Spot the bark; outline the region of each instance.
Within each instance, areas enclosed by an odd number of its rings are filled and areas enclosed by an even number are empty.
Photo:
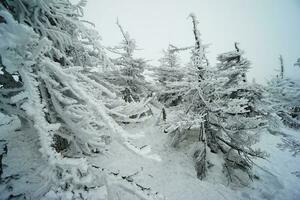
[[[194,152],[193,157],[195,165],[195,169],[197,174],[197,178],[199,178],[201,180],[205,178],[207,173],[206,158],[206,142],[198,142],[198,146],[196,151]]]
[[[166,121],[167,116],[166,113],[165,108],[162,108],[162,113],[163,121]]]

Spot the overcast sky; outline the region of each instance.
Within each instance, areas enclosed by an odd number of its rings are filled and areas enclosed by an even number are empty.
[[[192,12],[196,14],[200,23],[199,28],[202,35],[203,42],[210,44],[208,57],[213,65],[216,61],[216,56],[220,53],[233,50],[233,44],[236,40],[240,43],[240,47],[245,50],[247,58],[252,62],[252,68],[249,74],[250,81],[253,77],[259,82],[263,82],[272,75],[276,73],[275,69],[279,67],[279,54],[283,55],[285,65],[289,76],[300,79],[300,69],[293,66],[293,64],[300,55],[300,0],[88,0],[88,4],[85,11],[85,18],[95,24],[97,29],[102,37],[104,45],[111,46],[118,44],[121,39],[121,35],[116,25],[117,17],[124,27],[136,41],[138,46],[141,50],[136,54],[152,61],[151,63],[156,64],[158,59],[161,55],[161,51],[170,43],[180,47],[194,45],[191,20],[186,17]],[[183,61],[187,61],[187,55],[183,55]]]

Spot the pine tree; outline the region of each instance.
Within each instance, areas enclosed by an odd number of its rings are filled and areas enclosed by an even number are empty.
[[[166,85],[166,82],[171,82],[179,80],[181,80],[182,76],[182,74],[178,74],[179,72],[180,65],[178,55],[176,54],[177,52],[170,44],[168,48],[168,49],[163,51],[163,57],[159,59],[160,64],[158,69],[157,76],[158,77],[157,79],[162,85]]]
[[[149,66],[144,59],[134,57],[134,53],[136,49],[136,44],[134,39],[131,39],[127,31],[126,33],[117,20],[117,25],[122,34],[123,38],[122,42],[117,46],[113,48],[106,48],[117,58],[109,58],[113,65],[108,67],[103,68],[103,70],[93,73],[93,77],[106,88],[114,92],[120,98],[114,99],[110,99],[104,103],[108,106],[106,107],[112,108],[109,113],[117,122],[126,123],[134,123],[141,122],[151,117],[152,113],[151,107],[149,105],[154,96],[152,95],[153,89],[145,79],[144,74],[144,69]]]
[[[163,51],[163,57],[159,59],[160,65],[156,68],[154,70],[154,75],[156,79],[158,82],[158,87],[157,91],[158,95],[158,100],[167,106],[177,105],[181,100],[181,96],[178,96],[177,93],[172,93],[173,89],[172,84],[180,82],[183,79],[184,75],[184,69],[181,67],[177,53],[181,50],[171,45],[169,45],[168,49]]]
[[[39,137],[40,145],[40,151],[43,157],[48,163],[48,168],[41,174],[45,179],[44,185],[30,198],[39,199],[46,194],[55,199],[70,197],[74,199],[86,196],[90,190],[101,190],[104,185],[102,174],[90,165],[86,157],[105,152],[113,134],[117,134],[116,139],[129,147],[127,148],[136,151],[126,140],[126,132],[113,120],[114,107],[107,103],[118,98],[114,91],[107,88],[103,82],[99,81],[93,72],[112,64],[99,43],[97,32],[87,28],[80,19],[85,1],[81,1],[75,5],[66,0],[33,1],[21,0],[3,0],[0,5],[0,37],[1,43],[0,48],[1,66],[4,76],[0,76],[0,106],[1,112],[8,116],[18,116],[24,125],[32,127]],[[12,82],[12,76],[17,77],[19,81]],[[10,81],[5,81],[4,77]]]
[[[294,81],[288,77],[285,76],[284,71],[284,67],[282,56],[280,56],[280,74],[270,80],[267,84],[267,89],[269,96],[268,96],[271,106],[272,112],[281,118],[281,121],[286,125],[293,128],[300,128],[299,115],[300,111],[299,106],[300,108],[300,86]]]
[[[280,78],[283,79],[284,77],[284,64],[282,55],[281,54],[279,58],[280,64]]]
[[[143,74],[147,64],[145,60],[140,58],[134,58],[134,53],[137,49],[135,40],[130,37],[129,33],[124,31],[123,27],[122,27],[117,20],[117,25],[120,30],[122,34],[123,38],[122,42],[118,46],[108,49],[112,52],[117,55],[117,58],[113,59],[112,60],[117,69],[113,69],[112,71],[107,71],[108,74],[105,74],[105,78],[112,84],[117,86],[117,90],[121,93],[122,98],[127,102],[137,102],[141,100],[151,94],[152,92],[151,88],[149,87],[149,83],[147,83]]]
[[[232,175],[235,169],[240,169],[250,174],[252,162],[249,158],[249,156],[257,156],[259,157],[263,155],[260,151],[253,151],[250,146],[257,142],[257,134],[261,130],[266,127],[267,123],[266,117],[261,109],[259,109],[259,104],[262,98],[263,92],[260,88],[255,85],[248,83],[246,78],[246,74],[250,66],[250,62],[243,57],[243,51],[240,50],[237,43],[235,43],[235,51],[230,52],[219,55],[217,59],[219,61],[217,66],[219,81],[219,85],[214,92],[217,97],[215,101],[216,106],[215,109],[219,124],[214,127],[221,128],[224,135],[217,134],[212,137],[215,142],[215,137],[228,137],[231,144],[235,144],[232,147],[228,144],[230,148],[225,155],[225,161],[224,168],[231,181],[234,177]],[[244,149],[243,155],[240,155],[240,149]],[[215,145],[212,149],[217,149]]]
[[[191,65],[194,69],[184,87],[181,87],[183,91],[183,103],[175,109],[180,110],[179,117],[169,118],[169,123],[167,126],[166,131],[173,135],[173,143],[177,144],[188,137],[189,130],[194,129],[199,131],[197,141],[195,141],[196,149],[193,155],[198,178],[202,179],[206,177],[208,166],[212,163],[209,159],[211,153],[218,153],[220,151],[224,157],[224,170],[228,176],[229,180],[236,182],[234,172],[244,171],[246,174],[251,175],[252,157],[262,157],[265,155],[259,150],[253,150],[250,146],[257,141],[256,133],[265,125],[266,121],[256,113],[255,101],[259,100],[260,96],[259,91],[249,85],[246,80],[246,73],[249,67],[249,62],[241,56],[243,53],[235,43],[236,51],[223,54],[218,57],[219,62],[216,68],[210,67],[205,55],[205,48],[200,39],[200,34],[197,28],[198,23],[195,16],[191,15],[195,40],[195,46],[192,52]]]

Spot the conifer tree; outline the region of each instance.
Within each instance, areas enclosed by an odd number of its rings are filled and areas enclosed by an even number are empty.
[[[1,67],[4,75],[0,75],[0,112],[7,116],[16,116],[21,119],[21,126],[30,126],[39,136],[40,148],[43,158],[48,162],[48,166],[41,174],[45,179],[44,185],[28,198],[39,199],[45,195],[50,198],[59,199],[69,198],[74,199],[81,198],[85,199],[90,191],[103,191],[103,187],[108,187],[103,180],[102,174],[90,165],[87,157],[105,152],[111,140],[112,136],[131,150],[139,152],[126,141],[126,133],[115,121],[111,116],[115,113],[113,105],[106,103],[118,98],[114,91],[107,88],[105,84],[97,79],[94,75],[98,68],[102,69],[112,64],[101,46],[97,32],[86,27],[80,19],[86,1],[82,0],[76,5],[67,0],[38,0],[34,1],[20,0],[5,0],[0,3],[0,37],[1,43],[0,47]],[[26,191],[12,191],[18,193],[26,193]],[[13,81],[12,77],[17,77],[17,81]],[[26,188],[16,188],[21,190]]]
[[[246,73],[249,67],[249,61],[242,57],[243,52],[238,47],[235,43],[236,51],[223,54],[218,57],[219,62],[216,68],[210,67],[205,55],[205,45],[202,44],[197,26],[198,23],[195,16],[191,15],[195,40],[195,46],[192,52],[191,65],[196,73],[192,73],[189,80],[183,89],[183,103],[176,108],[183,110],[179,117],[169,119],[166,131],[173,135],[173,143],[177,144],[188,137],[190,129],[195,129],[199,131],[196,143],[196,149],[193,155],[198,178],[202,179],[206,177],[208,166],[212,163],[209,159],[211,153],[222,153],[224,157],[224,169],[230,181],[237,181],[235,177],[234,173],[244,171],[247,175],[251,175],[252,157],[262,157],[265,155],[259,150],[253,150],[250,146],[257,141],[256,133],[267,123],[264,119],[256,113],[255,101],[259,99],[260,95],[259,91],[250,87],[246,80]]]
[[[160,61],[160,65],[156,68],[154,70],[154,75],[156,79],[158,82],[158,87],[157,91],[158,95],[158,100],[167,106],[177,105],[181,100],[181,96],[179,96],[175,93],[172,93],[172,84],[180,82],[183,79],[184,75],[184,69],[181,67],[177,53],[178,53],[179,49],[171,45],[169,45],[168,49],[163,51],[163,57],[158,61]]]
[[[257,134],[261,130],[266,127],[267,123],[266,117],[259,108],[259,104],[262,98],[263,91],[254,85],[247,82],[246,75],[251,63],[243,57],[243,51],[240,50],[237,43],[235,43],[235,51],[230,52],[219,55],[217,67],[220,87],[217,87],[215,91],[217,98],[215,102],[217,106],[215,111],[218,117],[219,124],[222,130],[223,134],[230,138],[230,142],[236,145],[236,147],[232,147],[225,155],[226,158],[224,167],[230,179],[234,178],[230,175],[233,173],[232,169],[239,168],[249,173],[252,164],[248,156],[261,156],[262,154],[258,151],[256,152],[251,150],[251,145],[257,142]],[[234,161],[239,153],[239,149],[244,149],[249,148],[248,155],[246,151]],[[220,137],[217,133],[216,137]]]
[[[151,94],[151,89],[145,79],[143,74],[147,64],[145,60],[140,58],[134,58],[134,53],[137,49],[135,40],[131,38],[128,32],[125,32],[123,28],[117,20],[117,25],[123,37],[122,42],[118,46],[108,49],[112,52],[117,55],[117,58],[111,60],[116,67],[111,71],[107,71],[108,74],[105,74],[105,78],[112,84],[117,86],[117,90],[121,93],[122,98],[127,102],[137,102],[141,100]]]
[[[269,101],[271,105],[272,112],[273,112],[280,117],[282,122],[286,125],[293,128],[300,128],[299,114],[300,100],[300,86],[294,81],[288,77],[284,74],[284,70],[285,66],[284,67],[282,56],[280,56],[280,74],[270,80],[267,84],[267,89]]]

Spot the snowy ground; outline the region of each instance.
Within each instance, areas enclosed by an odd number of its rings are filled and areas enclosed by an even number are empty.
[[[43,181],[41,176],[39,175],[45,167],[47,163],[42,159],[39,150],[39,142],[37,134],[31,129],[24,127],[22,131],[15,131],[15,132],[8,130],[0,129],[0,155],[7,144],[7,154],[3,154],[2,164],[3,168],[3,173],[1,177],[0,186],[0,199],[22,199],[23,195],[32,196],[38,186],[40,186]]]
[[[300,177],[297,177],[297,171],[300,171],[300,155],[294,157],[288,150],[283,151],[278,148],[277,144],[282,142],[283,135],[263,134],[260,143],[257,145],[270,154],[269,160],[256,160],[258,165],[254,169],[256,174],[259,176],[259,180],[255,180],[249,187],[235,188],[231,188],[222,181],[219,174],[209,174],[209,178],[203,181],[197,180],[190,154],[186,151],[175,149],[169,146],[169,139],[167,135],[161,131],[156,123],[158,117],[156,116],[142,124],[130,124],[125,127],[129,134],[136,135],[141,135],[141,137],[135,137],[129,141],[133,145],[142,150],[146,156],[142,156],[130,151],[124,146],[117,142],[113,142],[108,153],[104,156],[92,158],[90,160],[94,166],[107,170],[109,176],[119,177],[129,184],[134,184],[136,188],[142,190],[146,193],[157,194],[165,197],[169,200],[194,200],[198,199],[209,200],[256,199],[295,200],[300,199]],[[26,128],[21,131],[12,132],[6,131],[0,133],[1,139],[8,145],[8,153],[3,157],[4,171],[2,177],[14,175],[19,175],[14,179],[0,184],[0,199],[4,199],[8,197],[9,191],[27,192],[29,195],[42,180],[38,175],[39,169],[46,165],[40,157],[41,156],[38,152],[38,143],[37,136],[29,129]],[[283,129],[285,137],[290,136],[300,140],[300,133],[287,129]]]
[[[287,150],[281,151],[277,146],[282,143],[282,138],[294,138],[298,141],[300,141],[300,132],[295,131],[288,129],[282,129],[282,133],[286,136],[278,135],[265,134],[261,136],[261,141],[258,146],[269,153],[270,157],[266,160],[257,160],[257,163],[260,167],[255,167],[255,173],[260,176],[260,180],[253,183],[253,193],[250,188],[249,191],[248,196],[255,194],[257,199],[265,199],[272,200],[270,199],[287,200],[300,200],[300,176],[296,176],[300,169],[300,155],[292,156],[292,153]],[[261,166],[264,170],[260,168]]]

